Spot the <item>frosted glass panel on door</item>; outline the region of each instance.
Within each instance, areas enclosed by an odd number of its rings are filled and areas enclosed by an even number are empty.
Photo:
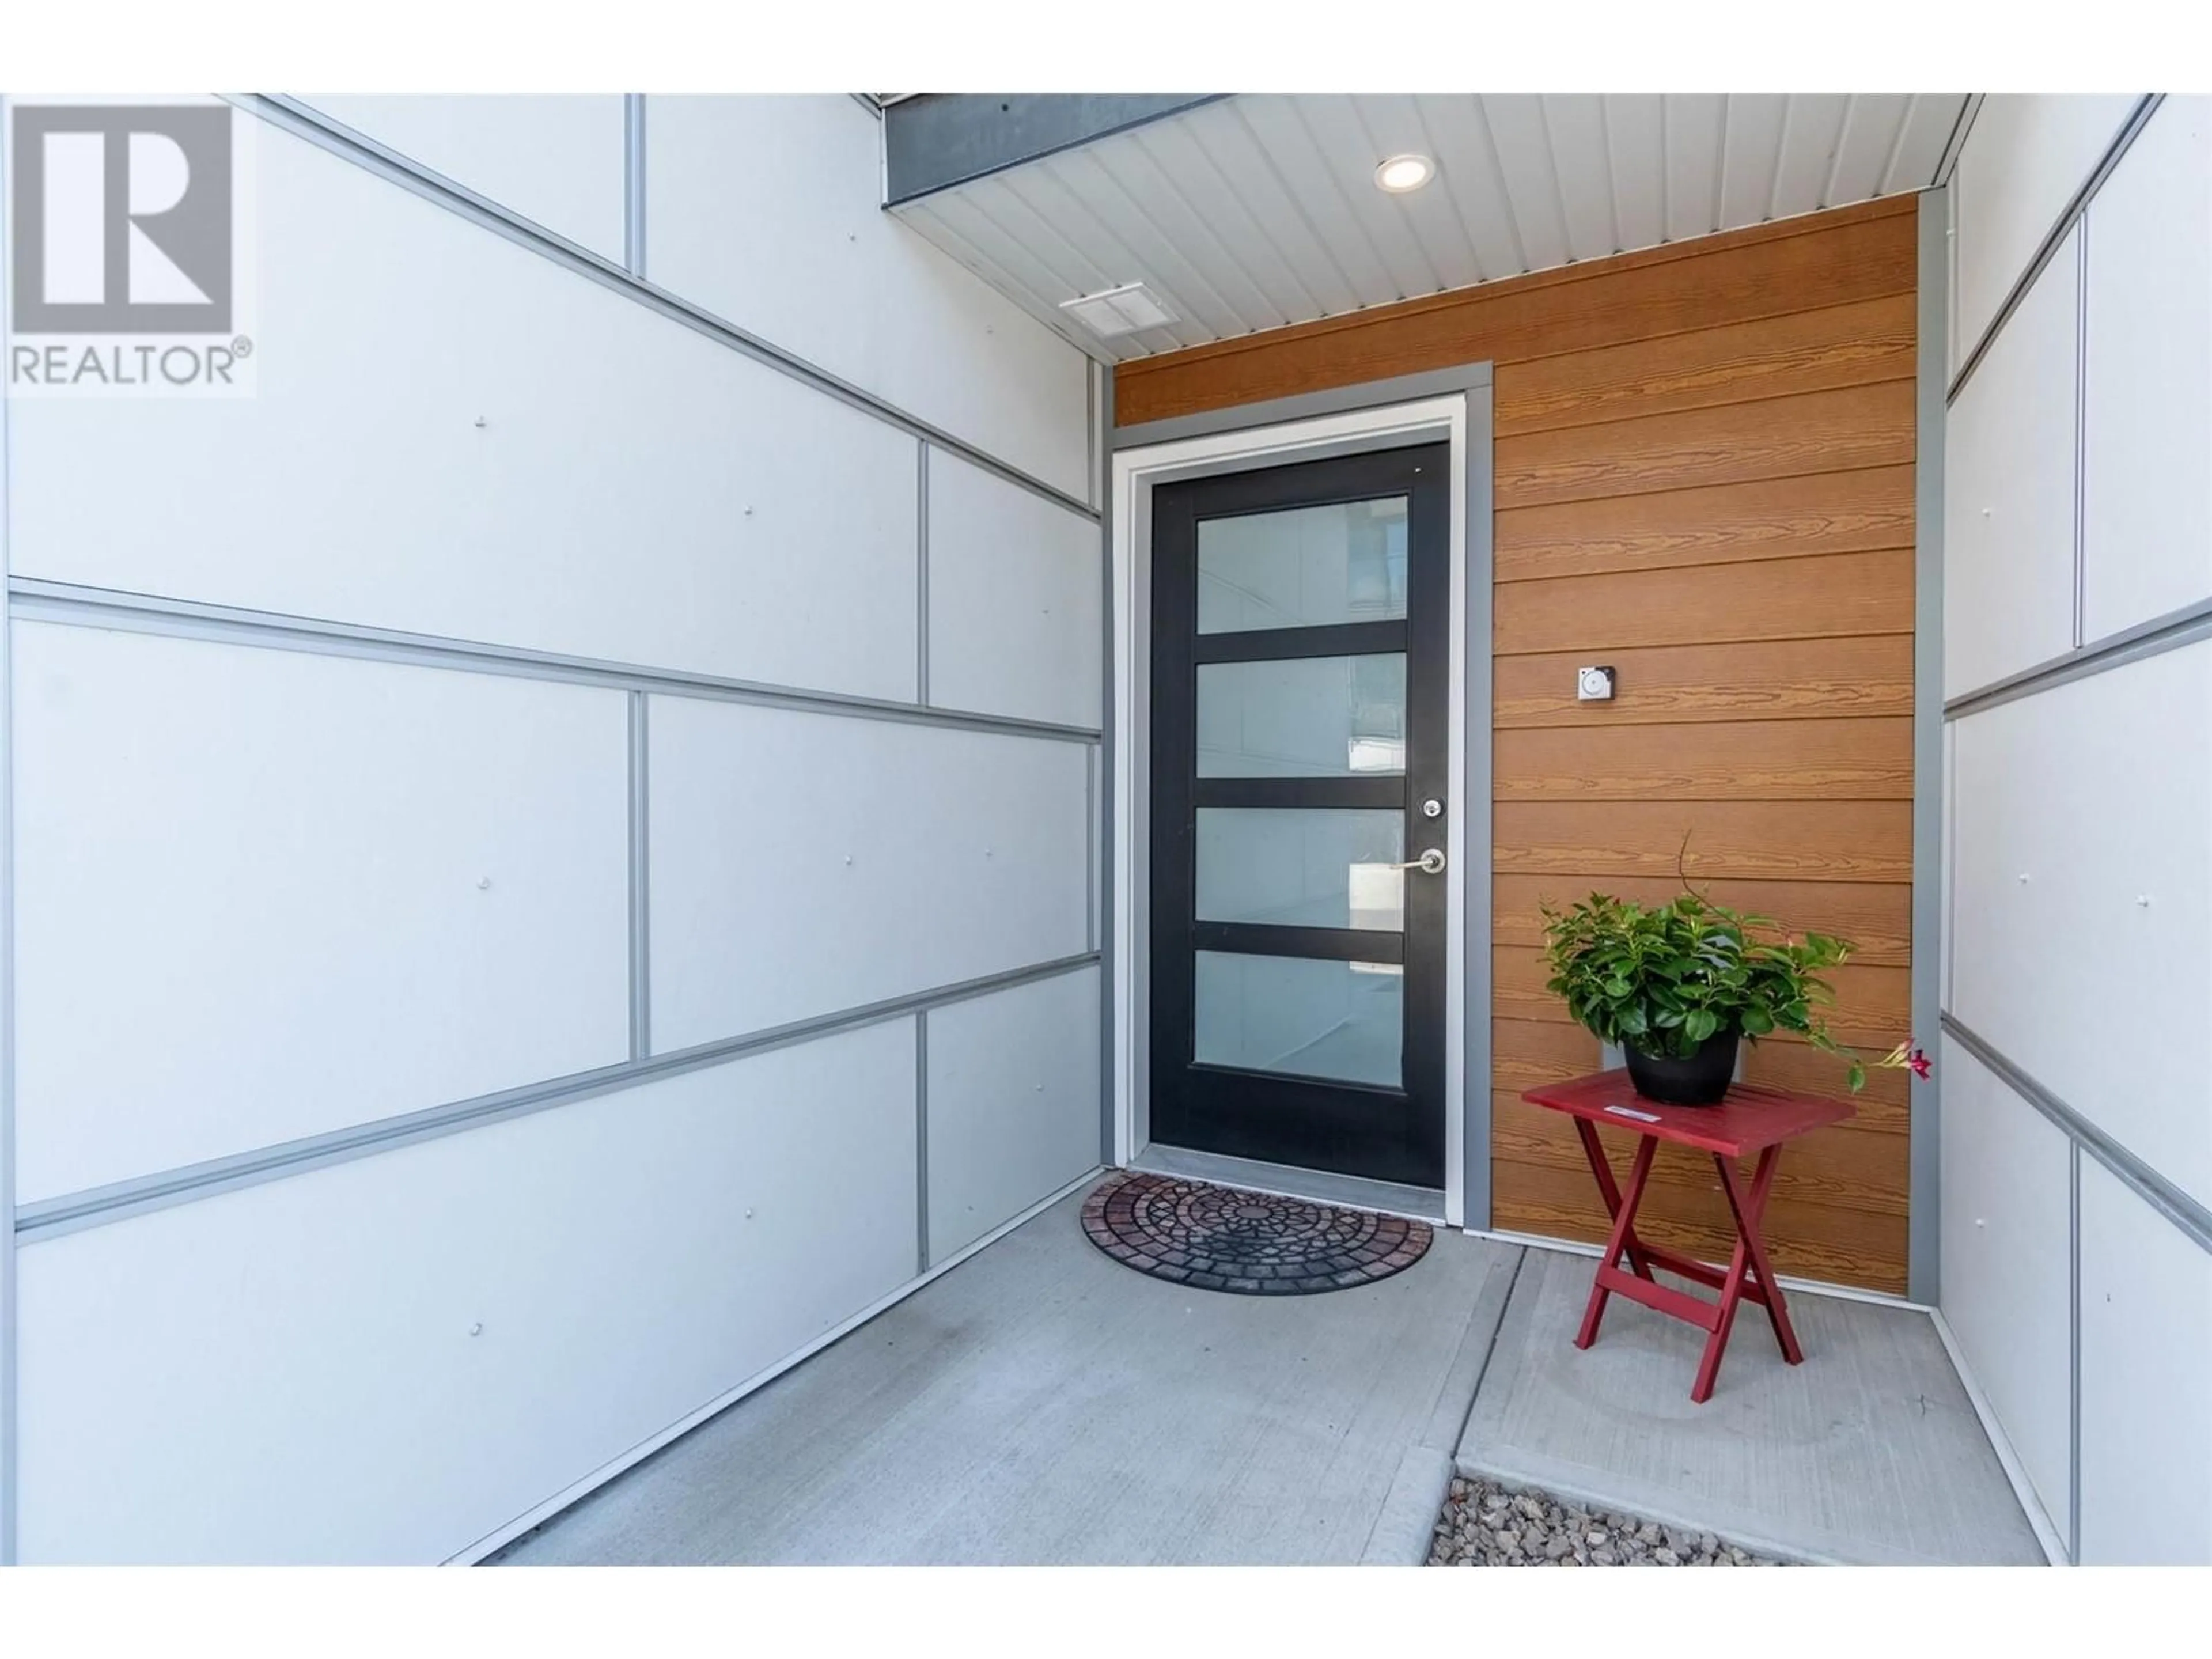
[[[1280,926],[1401,931],[1403,927],[1404,872],[1393,866],[1403,855],[1403,814],[1397,811],[1322,809],[1208,809],[1196,812],[1196,915],[1199,920]]]
[[[1403,653],[1200,665],[1197,672],[1197,775],[1202,777],[1326,776],[1403,772],[1405,762],[1406,666]]]
[[[1205,1064],[1392,1087],[1401,1085],[1402,1072],[1403,975],[1395,965],[1202,951],[1195,952],[1194,1059]]]
[[[1395,619],[1407,616],[1407,500],[1395,497],[1206,520],[1198,525],[1198,629],[1204,634]]]

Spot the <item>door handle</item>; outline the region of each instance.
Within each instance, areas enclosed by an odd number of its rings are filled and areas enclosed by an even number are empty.
[[[1440,873],[1446,868],[1446,856],[1440,849],[1431,848],[1424,851],[1416,860],[1390,865],[1386,867],[1400,870],[1419,869],[1425,873],[1432,875]]]

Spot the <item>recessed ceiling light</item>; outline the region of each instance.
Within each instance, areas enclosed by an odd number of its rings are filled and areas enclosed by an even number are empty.
[[[1376,168],[1375,181],[1379,188],[1389,193],[1407,193],[1419,189],[1434,177],[1435,167],[1431,158],[1415,154],[1407,154],[1388,158]]]

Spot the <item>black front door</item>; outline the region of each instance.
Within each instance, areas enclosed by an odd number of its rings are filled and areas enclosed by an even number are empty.
[[[1448,788],[1449,449],[1431,444],[1162,486],[1152,495],[1151,1130],[1163,1144],[1434,1188],[1444,1185],[1443,1037]]]

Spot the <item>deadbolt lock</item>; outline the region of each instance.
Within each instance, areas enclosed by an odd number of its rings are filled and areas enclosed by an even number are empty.
[[[1440,817],[1443,810],[1442,802],[1436,798],[1429,798],[1423,802],[1420,809],[1423,816],[1430,819],[1435,819]]]

